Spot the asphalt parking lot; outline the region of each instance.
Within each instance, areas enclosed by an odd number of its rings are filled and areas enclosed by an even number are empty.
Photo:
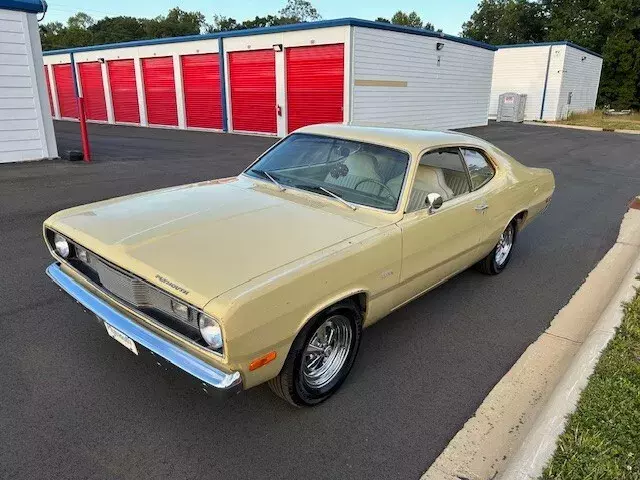
[[[292,409],[262,385],[221,403],[175,382],[173,377],[138,361],[45,277],[44,269],[51,261],[41,238],[41,221],[61,208],[145,190],[236,174],[274,140],[258,137],[97,125],[90,126],[95,162],[89,165],[63,161],[0,165],[0,244],[3,248],[0,298],[0,478],[331,478],[419,478],[493,387],[566,302],[613,243],[628,202],[640,192],[640,136],[510,124],[495,124],[466,131],[492,141],[527,165],[551,168],[556,176],[557,190],[549,210],[520,235],[509,269],[493,278],[468,270],[365,331],[360,354],[348,380],[333,398],[314,409]],[[59,151],[79,147],[78,124],[56,122]]]

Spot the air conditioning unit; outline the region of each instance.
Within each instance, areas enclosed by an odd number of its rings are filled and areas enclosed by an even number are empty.
[[[516,122],[523,122],[527,95],[525,94],[520,94],[512,92],[504,93],[499,96],[498,107],[496,121],[499,122],[503,121]]]

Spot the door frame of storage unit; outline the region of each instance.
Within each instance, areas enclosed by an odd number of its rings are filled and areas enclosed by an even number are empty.
[[[219,53],[185,53],[180,56],[180,77],[183,89],[184,111],[184,123],[185,129],[222,131],[224,127],[224,107],[222,99],[221,76],[224,72],[221,63]],[[219,108],[220,112],[219,122],[217,122],[218,118],[216,118],[216,126],[189,125],[189,122],[188,93],[189,88],[187,87],[188,81],[185,84],[185,59],[197,57],[205,58],[205,56],[210,56],[210,58],[215,58],[217,71],[217,76],[215,88],[213,88],[215,107]]]
[[[313,123],[301,125],[291,125],[292,111],[292,102],[289,100],[296,97],[291,95],[292,92],[290,80],[295,76],[290,74],[289,70],[290,66],[290,56],[302,50],[311,51],[314,49],[327,50],[333,50],[340,53],[340,61],[341,71],[339,80],[340,88],[340,97],[338,105],[332,105],[332,109],[338,107],[337,111],[331,113],[336,113],[336,119],[320,119],[317,123],[340,122],[344,122],[344,99],[345,95],[344,86],[345,68],[344,70],[345,50],[345,45],[342,43],[335,44],[313,45],[306,46],[288,47],[284,49],[285,65],[285,88],[287,96],[287,131],[289,132]],[[316,60],[316,65],[323,65],[324,62]]]
[[[104,81],[102,65],[100,62],[83,62],[77,64],[77,66],[80,94],[83,98],[86,117],[87,121],[102,123],[108,123],[108,114],[107,99],[104,87]],[[92,93],[85,92],[85,76],[83,72],[89,65],[98,67],[99,71],[100,79],[99,87],[102,92],[102,101],[104,108],[104,118],[90,118],[89,114],[90,110],[90,104],[87,100]]]
[[[229,82],[230,87],[227,94],[231,101],[231,119],[230,124],[233,131],[244,133],[253,133],[267,135],[277,135],[278,123],[278,117],[281,112],[282,106],[278,107],[277,94],[277,88],[276,65],[275,51],[272,49],[259,49],[247,51],[238,51],[230,52],[227,56],[228,61],[227,66]],[[269,115],[273,121],[273,125],[271,128],[271,121],[269,121],[269,131],[261,130],[253,130],[250,128],[245,128],[239,127],[238,119],[234,118],[238,112],[234,112],[234,106],[239,104],[237,95],[234,101],[233,89],[234,91],[233,72],[233,57],[237,55],[246,55],[250,56],[258,54],[263,57],[269,57],[269,64],[273,59],[273,91],[273,105],[271,114],[268,113],[269,105],[266,106],[265,115]],[[271,87],[268,90],[269,97],[271,93]],[[264,82],[264,79],[259,80]]]
[[[77,101],[75,97],[73,82],[73,78],[72,65],[69,63],[60,63],[53,66],[53,74],[57,100],[58,100],[59,114],[61,118],[78,120],[78,112]],[[59,79],[56,72],[61,71],[61,68],[67,68],[68,66],[70,79],[69,80],[73,97],[73,107],[72,107],[75,112],[75,116],[64,115],[69,112],[63,112],[63,103],[68,107],[69,105],[66,105],[66,100],[61,102],[60,88],[60,84]],[[65,91],[67,86],[65,84]]]
[[[106,66],[108,89],[108,95],[105,89],[105,93],[107,96],[107,108],[110,108],[113,113],[112,123],[117,124],[130,125],[134,125],[138,126],[141,125],[140,104],[140,87],[136,73],[136,60],[132,58],[117,58],[115,59],[110,59],[105,61]],[[136,97],[137,121],[126,121],[118,120],[116,113],[116,102],[114,102],[113,87],[110,68],[113,62],[130,62],[133,69],[133,79],[136,90]]]

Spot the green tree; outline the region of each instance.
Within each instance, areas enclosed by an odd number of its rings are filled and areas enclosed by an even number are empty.
[[[83,12],[79,12],[68,19],[67,24],[69,28],[85,29],[85,30],[92,26],[95,22],[93,18],[89,15]]]
[[[205,16],[200,12],[186,12],[177,7],[170,10],[166,16],[159,16],[153,19],[142,21],[147,38],[164,38],[200,34],[202,28],[205,24]]]
[[[313,5],[308,0],[287,0],[287,4],[278,13],[281,18],[290,19],[292,23],[297,23],[321,20],[322,18]]]
[[[472,15],[469,21],[465,22],[462,27],[462,36],[497,45],[506,44],[537,42],[542,41],[545,37],[545,27],[546,19],[544,9],[542,4],[525,0],[481,0],[476,11]]]
[[[144,39],[149,38],[140,19],[132,17],[122,16],[117,17],[106,17],[98,21],[88,29],[93,33],[93,43],[97,44],[116,43]]]
[[[392,16],[391,21],[392,24],[405,26],[417,28],[423,28],[422,20],[418,14],[414,11],[413,11],[408,14],[404,12],[399,10]]]

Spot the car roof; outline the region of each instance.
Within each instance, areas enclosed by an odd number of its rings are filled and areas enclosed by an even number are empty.
[[[426,148],[455,144],[484,146],[486,142],[474,136],[457,132],[447,131],[433,131],[409,128],[402,126],[341,124],[337,123],[326,123],[307,126],[299,129],[294,132],[329,136],[387,146],[415,153]]]

